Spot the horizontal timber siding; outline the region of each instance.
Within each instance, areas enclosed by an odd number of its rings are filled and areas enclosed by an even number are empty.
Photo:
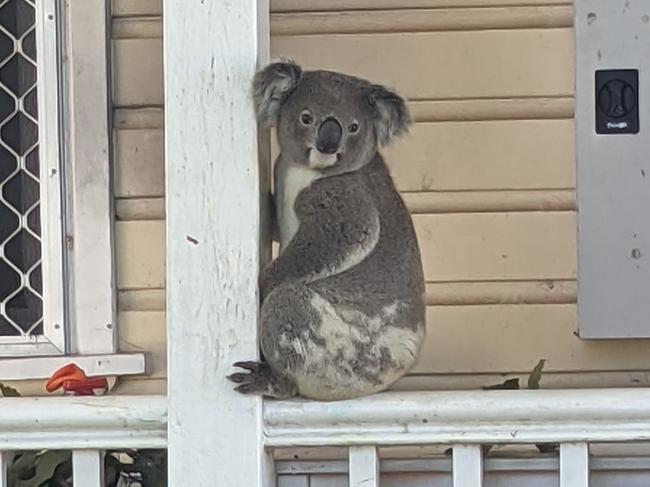
[[[559,0],[272,0],[272,55],[293,57],[305,66],[342,70],[390,85],[406,95],[415,122],[409,136],[384,152],[396,182],[414,218],[423,254],[426,277],[429,330],[425,351],[413,374],[395,386],[401,389],[473,388],[500,381],[504,372],[524,378],[540,357],[548,360],[543,386],[648,385],[646,358],[650,348],[646,341],[585,343],[576,337],[576,285],[573,60],[572,2]],[[161,0],[113,0],[115,187],[121,348],[150,352],[150,376],[122,382],[121,389],[128,392],[159,392],[164,389],[165,366],[164,207],[162,37]]]

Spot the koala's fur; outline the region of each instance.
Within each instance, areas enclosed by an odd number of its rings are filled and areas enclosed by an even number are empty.
[[[234,364],[250,372],[230,375],[240,392],[284,398],[296,395],[319,400],[335,400],[361,396],[386,389],[415,365],[425,334],[424,282],[420,253],[410,216],[377,149],[407,131],[410,120],[404,100],[390,90],[361,79],[329,71],[304,71],[291,61],[271,64],[255,75],[254,96],[259,120],[276,125],[280,151],[275,167],[275,198],[280,246],[279,255],[260,275],[262,362],[241,362]]]

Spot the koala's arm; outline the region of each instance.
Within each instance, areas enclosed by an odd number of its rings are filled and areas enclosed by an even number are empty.
[[[276,286],[285,282],[311,281],[340,273],[361,262],[374,249],[379,237],[380,225],[379,215],[370,196],[356,184],[338,177],[336,181],[316,183],[309,191],[303,191],[296,202],[296,212],[301,223],[292,240],[279,256],[264,269],[260,277],[260,293],[263,300]]]

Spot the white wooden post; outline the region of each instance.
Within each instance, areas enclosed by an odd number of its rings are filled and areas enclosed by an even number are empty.
[[[588,444],[584,443],[563,443],[560,447],[560,487],[588,487],[589,483],[589,455]]]
[[[483,482],[483,459],[481,445],[455,445],[453,449],[452,463],[453,487],[481,487]]]
[[[7,480],[7,469],[9,464],[12,459],[13,455],[7,452],[0,451],[0,487],[8,487]]]
[[[74,485],[80,485],[86,487],[105,487],[104,468],[104,453],[99,450],[73,450],[73,461],[72,468]]]
[[[108,354],[117,352],[116,298],[113,262],[113,187],[111,183],[110,144],[110,95],[107,81],[110,77],[107,40],[111,21],[106,0],[72,0],[65,3],[67,10],[67,50],[66,55],[69,135],[68,182],[71,188],[71,217],[74,224],[71,245],[71,274],[73,286],[73,330],[70,351],[79,354]]]
[[[359,446],[357,447],[350,447],[349,452],[349,483],[350,487],[379,487],[379,461],[376,447],[372,446]]]
[[[272,463],[263,449],[262,398],[239,395],[226,377],[235,361],[255,359],[258,355],[257,319],[258,315],[257,279],[260,263],[260,169],[258,165],[257,128],[251,96],[251,82],[256,68],[268,58],[268,0],[164,0],[165,107],[167,238],[167,289],[169,412],[168,440],[169,448],[169,485],[198,487],[231,486],[253,487],[273,484]]]

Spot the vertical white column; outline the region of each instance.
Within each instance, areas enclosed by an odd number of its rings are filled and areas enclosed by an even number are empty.
[[[0,451],[0,487],[8,487],[7,478],[7,472],[8,466],[14,456],[8,452]]]
[[[107,0],[70,0],[60,3],[66,12],[65,26],[66,40],[65,64],[68,150],[66,161],[67,176],[70,187],[70,217],[75,226],[68,229],[72,234],[72,250],[69,254],[72,286],[72,315],[69,351],[78,354],[107,354],[117,352],[116,299],[116,288],[114,272],[114,225],[112,173],[110,144],[111,140],[110,113],[112,109],[109,90],[110,68],[110,45],[108,40],[111,22]]]
[[[483,483],[483,459],[481,445],[455,445],[453,449],[452,463],[453,487],[481,487]]]
[[[589,456],[588,445],[585,443],[568,443],[560,445],[560,487],[588,487],[589,483]]]
[[[258,134],[251,94],[251,82],[257,67],[268,57],[268,0],[164,0],[165,130],[166,151],[168,376],[169,414],[168,422],[169,466],[169,485],[201,487],[274,485],[272,462],[264,450],[262,424],[262,398],[237,394],[226,377],[235,361],[255,359],[258,355],[258,301],[257,280],[260,264],[260,235],[261,177],[258,155]]]
[[[104,455],[103,451],[97,450],[75,450],[73,453],[73,461],[72,468],[74,485],[78,485],[86,487],[105,487],[104,470]]]
[[[349,448],[349,483],[350,487],[379,487],[379,462],[376,446],[355,446]]]

